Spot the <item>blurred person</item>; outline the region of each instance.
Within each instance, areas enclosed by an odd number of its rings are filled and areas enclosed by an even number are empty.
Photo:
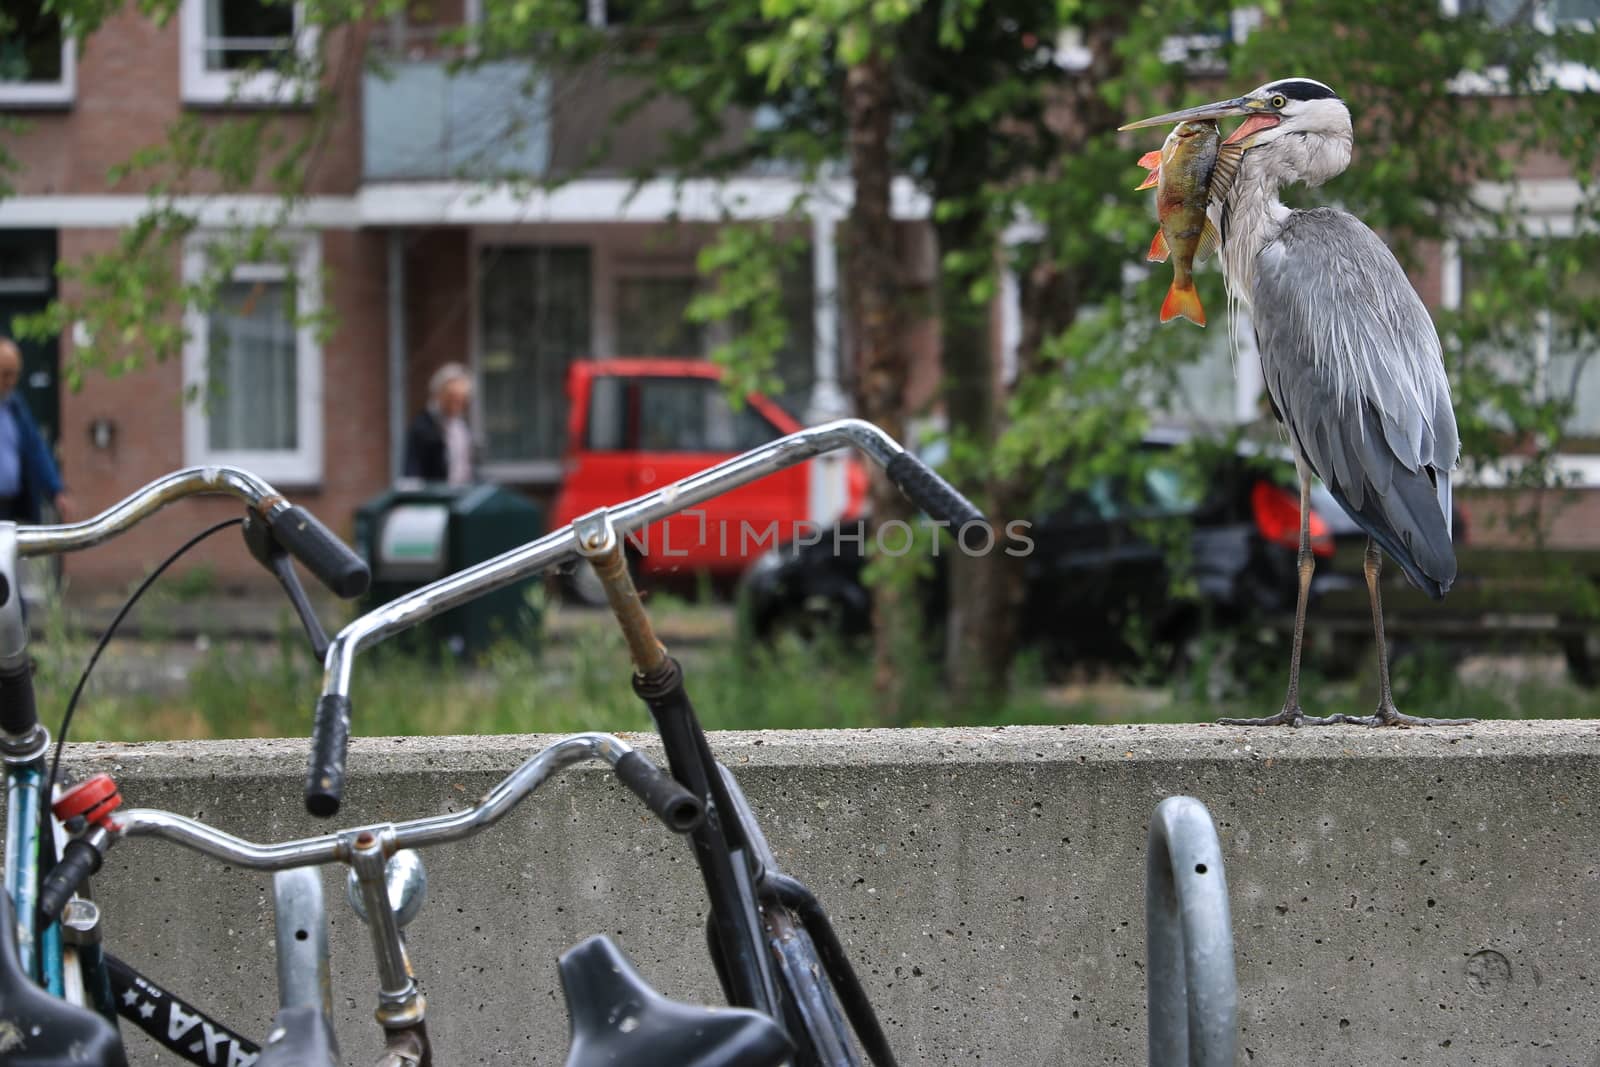
[[[459,362],[450,362],[439,368],[430,379],[428,403],[412,422],[407,432],[403,476],[429,482],[442,482],[452,485],[471,484],[476,478],[475,445],[467,419],[473,392],[472,377],[467,368]]]
[[[0,519],[35,524],[43,522],[43,503],[50,500],[63,521],[69,518],[71,505],[52,454],[18,388],[23,373],[23,358],[20,348],[10,338],[0,337]]]

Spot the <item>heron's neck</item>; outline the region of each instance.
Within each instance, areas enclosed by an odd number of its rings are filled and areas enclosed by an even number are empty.
[[[1242,159],[1238,175],[1226,201],[1221,262],[1226,282],[1231,293],[1248,305],[1251,301],[1255,260],[1258,253],[1275,236],[1290,212],[1278,199],[1280,180],[1278,175],[1247,151]]]

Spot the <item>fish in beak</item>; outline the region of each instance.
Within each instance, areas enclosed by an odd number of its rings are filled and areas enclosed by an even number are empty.
[[[1166,126],[1188,121],[1214,120],[1242,115],[1248,118],[1226,139],[1225,144],[1240,144],[1262,131],[1278,124],[1282,120],[1265,100],[1249,96],[1197,106],[1141,120],[1119,127],[1119,132],[1156,126]]]

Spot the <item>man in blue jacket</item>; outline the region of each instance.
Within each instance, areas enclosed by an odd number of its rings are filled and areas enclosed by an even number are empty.
[[[23,367],[22,352],[12,340],[0,336],[0,519],[35,525],[42,521],[44,501],[52,501],[63,520],[69,515],[70,503],[49,448],[17,387],[20,382]]]

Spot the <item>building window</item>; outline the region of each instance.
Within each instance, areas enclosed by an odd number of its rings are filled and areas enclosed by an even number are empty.
[[[585,21],[592,27],[601,29],[620,26],[626,22],[633,13],[633,4],[628,0],[584,0]]]
[[[625,277],[616,280],[616,351],[619,356],[695,358],[703,356],[706,350],[705,332],[702,325],[685,319],[685,312],[696,293],[697,284],[694,276],[668,277],[659,276]]]
[[[210,309],[191,309],[187,317],[188,337],[185,349],[185,456],[188,464],[226,464],[247,468],[274,482],[306,485],[321,481],[322,447],[322,374],[320,345],[308,320],[320,302],[318,241],[313,237],[297,241],[293,266],[280,262],[239,265],[221,282]],[[203,242],[196,242],[186,256],[186,277],[195,282],[205,276],[207,250]]]
[[[1600,337],[1550,308],[1537,312],[1531,332],[1514,339],[1506,350],[1496,353],[1502,374],[1508,383],[1526,384],[1531,401],[1565,404],[1564,436],[1592,442],[1600,440]],[[1463,243],[1458,253],[1458,302],[1469,306],[1484,282],[1478,276],[1470,243]],[[1567,295],[1586,303],[1600,297],[1600,278],[1589,272],[1568,281]],[[1572,237],[1544,237],[1539,244],[1558,262],[1571,250]]]
[[[192,103],[292,103],[309,95],[310,87],[301,78],[297,66],[311,55],[315,45],[315,30],[306,23],[301,5],[273,0],[182,0],[182,90],[185,101]]]
[[[69,104],[73,99],[75,86],[75,49],[71,40],[64,35],[59,14],[46,9],[45,0],[7,0],[0,8],[0,105],[13,106]]]
[[[1483,19],[1497,30],[1530,30],[1538,33],[1553,34],[1564,31],[1594,32],[1600,25],[1600,0],[1438,0],[1445,16]],[[1593,92],[1600,91],[1600,72],[1580,62],[1546,60],[1533,84],[1546,89]],[[1510,73],[1504,57],[1490,55],[1488,67],[1480,72],[1464,72],[1449,83],[1452,90],[1463,93],[1504,93],[1509,90]],[[1508,38],[1508,54],[1515,54]]]
[[[479,253],[480,299],[478,393],[487,462],[535,467],[529,476],[554,475],[562,453],[567,419],[566,374],[571,360],[591,355],[591,256],[588,247],[482,247]]]
[[[1592,29],[1600,19],[1600,0],[1456,0],[1458,14],[1484,17],[1495,27],[1507,28],[1517,26],[1536,29],[1542,32],[1550,32],[1562,28]]]

